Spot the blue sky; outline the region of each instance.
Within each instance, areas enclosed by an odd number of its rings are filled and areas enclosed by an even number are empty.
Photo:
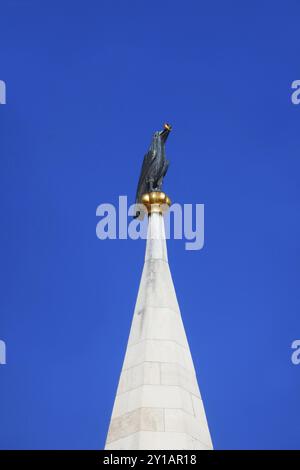
[[[299,137],[300,106],[291,104],[291,82],[299,78],[299,2],[177,1],[74,1],[1,0],[0,79],[7,83],[7,104],[0,106],[1,269],[0,338],[7,344],[7,364],[0,367],[0,447],[6,449],[92,449],[103,448],[130,327],[143,261],[145,241],[119,240],[100,241],[96,236],[96,207],[103,202],[117,203],[119,194],[133,200],[141,161],[152,135],[166,119],[174,125],[166,148],[170,166],[164,189],[176,203],[205,203],[205,247],[198,252],[184,250],[184,241],[169,240],[169,260],[209,422],[215,449],[300,448],[299,423],[300,366],[291,364],[291,341],[300,338],[299,247],[300,230]]]

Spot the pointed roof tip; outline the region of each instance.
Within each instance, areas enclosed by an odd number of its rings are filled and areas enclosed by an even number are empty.
[[[212,442],[191,353],[186,335],[168,262],[164,217],[160,211],[154,208],[148,216],[148,227],[145,260],[128,341],[105,446],[106,450],[134,450],[138,449],[165,450],[207,450],[213,448]]]

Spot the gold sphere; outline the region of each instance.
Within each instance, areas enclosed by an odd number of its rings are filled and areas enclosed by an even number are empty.
[[[141,198],[141,203],[146,206],[148,213],[156,212],[163,213],[171,206],[171,201],[169,197],[163,192],[159,191],[154,191],[152,192],[143,194]]]

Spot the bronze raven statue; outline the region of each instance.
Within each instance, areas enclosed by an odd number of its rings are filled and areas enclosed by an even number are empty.
[[[136,197],[136,204],[140,203],[142,195],[149,192],[157,191],[161,191],[163,180],[168,170],[169,162],[166,158],[165,151],[165,143],[171,130],[171,125],[165,123],[162,131],[158,131],[154,133],[151,144],[147,153],[145,154],[137,188]],[[139,217],[140,213],[137,209],[135,217]]]

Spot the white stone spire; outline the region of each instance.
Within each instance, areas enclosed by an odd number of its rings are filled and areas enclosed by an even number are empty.
[[[162,450],[213,449],[204,408],[198,386],[193,363],[182,320],[168,263],[163,214],[154,212],[149,215],[147,243],[145,261],[125,357],[116,396],[105,447],[108,450]]]

